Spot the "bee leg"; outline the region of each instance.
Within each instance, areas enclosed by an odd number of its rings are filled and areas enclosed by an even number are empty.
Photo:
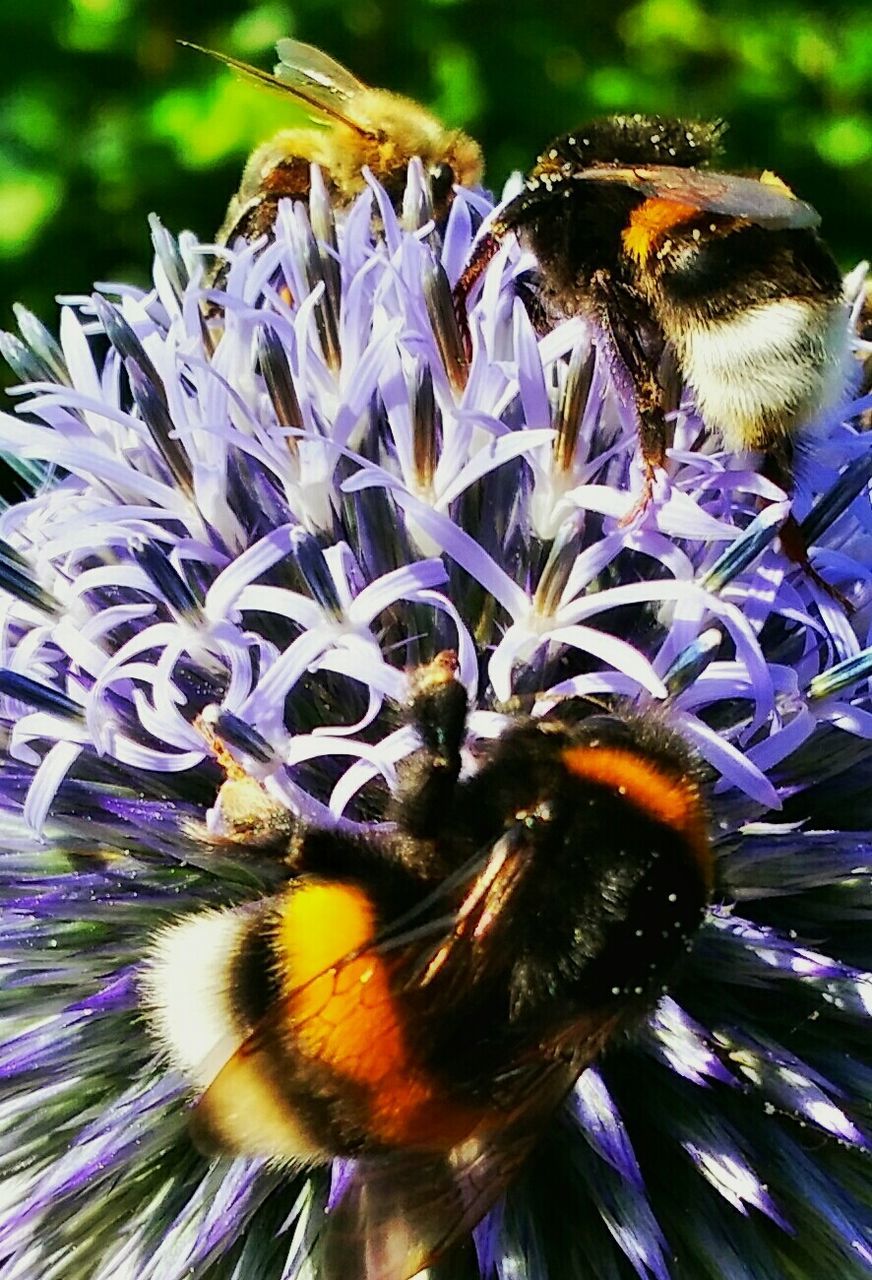
[[[839,589],[829,582],[816,570],[809,557],[807,544],[801,526],[791,512],[786,518],[779,531],[779,538],[782,550],[789,559],[800,567],[803,572],[820,588],[824,591],[849,614],[854,613],[854,605]]]
[[[279,852],[284,855],[296,824],[294,815],[270,795],[259,781],[248,773],[232,754],[206,715],[198,715],[193,725],[202,736],[225,776],[217,794],[213,814],[215,821],[214,829],[209,830],[201,837],[212,846],[246,846],[262,853]]]
[[[856,328],[856,337],[865,344],[872,344],[872,286],[867,282],[862,306]],[[861,373],[855,394],[859,397],[866,396],[872,389],[872,353],[867,347],[857,353],[860,359]],[[861,430],[868,431],[872,428],[872,410],[867,410],[860,414],[859,421]]]
[[[468,300],[473,290],[489,264],[499,251],[503,239],[508,228],[497,222],[477,242],[470,257],[453,290],[454,308],[467,360],[471,359],[471,336],[468,317]]]
[[[515,292],[522,302],[528,317],[535,331],[539,337],[544,337],[549,333],[552,327],[554,318],[551,314],[545,302],[540,283],[533,273],[524,273],[515,279]]]
[[[643,470],[642,490],[637,500],[619,522],[619,527],[628,527],[647,510],[653,498],[657,470],[663,467],[665,460],[666,428],[660,401],[660,389],[653,378],[634,384],[636,408],[639,420],[639,439]]]
[[[638,420],[639,441],[643,465],[643,488],[638,500],[620,522],[623,527],[630,524],[647,508],[652,499],[656,472],[665,463],[667,436],[662,390],[657,377],[657,370],[663,356],[665,341],[644,299],[635,289],[613,279],[609,272],[601,270],[596,272],[591,283],[592,300],[619,389],[630,392]]]
[[[453,651],[444,651],[428,664],[418,669],[412,676],[412,695],[409,706],[409,718],[422,741],[422,748],[406,760],[401,769],[399,790],[393,806],[393,817],[404,832],[420,839],[432,839],[445,829],[452,807],[461,765],[460,749],[464,738],[468,705],[466,691],[456,678],[457,656]]]
[[[849,614],[854,613],[854,605],[839,589],[825,579],[815,568],[810,559],[806,539],[801,526],[791,511],[779,528],[779,539],[783,553],[804,572],[814,583],[834,600]],[[790,494],[793,488],[792,461],[788,442],[778,450],[770,450],[765,456],[761,473]]]

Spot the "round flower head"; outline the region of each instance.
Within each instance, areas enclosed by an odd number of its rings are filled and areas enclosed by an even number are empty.
[[[518,711],[544,716],[570,697],[657,713],[699,754],[717,864],[714,902],[680,973],[646,1020],[585,1071],[507,1195],[475,1230],[480,1273],[534,1280],[861,1278],[872,1269],[869,1148],[872,1094],[872,704],[872,507],[872,451],[850,415],[823,423],[798,472],[797,510],[816,568],[840,597],[782,554],[777,535],[789,504],[748,458],[722,452],[676,389],[672,447],[649,506],[641,510],[635,418],[596,335],[578,318],[539,333],[523,302],[531,260],[508,242],[490,265],[471,317],[469,360],[450,298],[489,203],[460,191],[441,235],[432,226],[420,166],[413,162],[401,219],[374,181],[338,225],[315,170],[309,207],[283,205],[273,243],[236,246],[222,292],[202,290],[204,252],[154,223],[154,288],[109,285],[63,306],[58,343],[26,312],[1,349],[21,379],[15,411],[0,415],[0,441],[32,490],[0,515],[0,867],[2,971],[0,1280],[155,1280],[316,1277],[329,1177],[258,1160],[207,1160],[192,1145],[186,1122],[192,1079],[165,1058],[147,998],[153,941],[178,918],[252,902],[275,890],[278,867],[256,847],[278,824],[381,832],[400,764],[419,744],[402,715],[412,670],[450,649],[469,699],[465,772]],[[251,787],[237,814],[226,778]],[[335,1163],[334,1197],[347,1169]]]

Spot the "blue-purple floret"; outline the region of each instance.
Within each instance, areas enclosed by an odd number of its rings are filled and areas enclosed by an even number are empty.
[[[719,894],[679,980],[640,1029],[584,1074],[529,1169],[475,1235],[483,1270],[507,1277],[687,1280],[859,1279],[872,1271],[869,1150],[872,1130],[872,565],[871,448],[850,413],[821,425],[819,445],[799,464],[797,504],[818,570],[852,603],[850,611],[783,556],[776,536],[788,502],[748,459],[725,454],[703,430],[687,395],[675,415],[673,448],[649,509],[628,521],[642,485],[632,409],[594,334],[577,318],[538,334],[512,284],[534,263],[511,243],[493,261],[470,319],[474,353],[467,366],[449,295],[489,204],[479,193],[459,193],[441,238],[429,222],[420,166],[412,164],[402,223],[374,181],[337,225],[317,174],[310,207],[282,207],[273,244],[236,247],[221,291],[202,287],[206,258],[190,235],[176,240],[154,221],[154,288],[107,287],[63,306],[59,343],[26,311],[0,350],[21,380],[15,413],[0,414],[0,445],[34,483],[34,495],[0,513],[0,999],[5,1031],[0,1057],[0,1279],[291,1277],[304,1272],[329,1189],[327,1176],[298,1177],[249,1161],[206,1163],[186,1138],[184,1084],[158,1056],[139,1011],[138,970],[154,929],[181,912],[246,900],[271,888],[266,871],[229,846],[206,847],[200,838],[222,777],[199,715],[278,802],[307,821],[372,826],[381,822],[398,764],[417,744],[399,716],[409,668],[451,647],[472,702],[468,752],[499,733],[516,694],[539,715],[572,694],[659,707],[708,762]]]

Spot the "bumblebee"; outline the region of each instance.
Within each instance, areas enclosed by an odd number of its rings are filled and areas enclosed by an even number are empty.
[[[202,1092],[191,1119],[197,1144],[211,1151],[264,1156],[296,1167],[350,1158],[341,1196],[327,1213],[321,1254],[324,1280],[407,1280],[462,1240],[507,1186],[581,1072],[656,1002],[699,928],[713,886],[713,855],[696,762],[683,742],[654,716],[591,712],[586,700],[568,700],[546,717],[513,715],[473,772],[460,772],[469,703],[448,651],[413,673],[409,716],[421,745],[406,761],[390,814],[394,825],[370,836],[300,825],[278,848],[288,877],[277,895],[241,907],[207,911],[170,923],[153,942],[143,988],[151,1026],[172,1062]]]
[[[420,156],[430,183],[436,221],[444,219],[453,198],[454,184],[475,185],[484,170],[479,144],[459,130],[450,130],[420,104],[399,95],[367,86],[339,63],[313,46],[288,38],[277,42],[278,63],[274,75],[220,53],[190,45],[259,83],[283,93],[309,112],[314,124],[281,131],[253,151],[244,168],[239,190],[232,198],[217,239],[224,246],[240,235],[251,241],[272,230],[281,198],[306,199],[310,191],[310,164],[319,164],[333,202],[340,205],[350,203],[366,186],[362,170],[367,165],[398,208],[406,186],[408,163],[413,156]]]
[[[463,323],[469,293],[504,237],[514,233],[535,254],[540,269],[542,305],[565,315],[583,314],[597,327],[636,404],[645,474],[643,505],[650,497],[655,470],[663,464],[667,441],[662,392],[655,373],[666,348],[670,349],[706,423],[732,451],[761,450],[769,476],[791,490],[794,443],[822,413],[838,404],[848,382],[849,348],[848,320],[838,265],[817,233],[818,214],[769,171],[750,178],[707,168],[719,155],[722,124],[635,115],[599,119],[555,140],[539,157],[521,192],[505,205],[478,244],[457,286],[458,315]]]

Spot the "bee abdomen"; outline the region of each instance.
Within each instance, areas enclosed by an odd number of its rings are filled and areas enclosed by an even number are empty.
[[[155,936],[144,972],[142,990],[149,1023],[173,1065],[196,1084],[205,1085],[211,1076],[208,1054],[216,1046],[227,1043],[231,1049],[237,1046],[252,1027],[256,1007],[262,1004],[245,976],[251,970],[246,960],[251,940],[258,937],[259,909],[209,910],[178,919]],[[252,1018],[247,1017],[240,1005],[240,995],[245,990],[244,1002],[252,1001]]]
[[[837,264],[819,238],[809,230],[772,230],[721,215],[702,216],[666,236],[651,261],[650,299],[661,327],[675,348],[683,374],[695,392],[696,403],[706,424],[720,433],[728,450],[769,449],[775,441],[805,428],[842,398],[848,381],[849,353],[848,321]]]
[[[849,351],[847,318],[841,302],[784,297],[766,301],[708,321],[696,320],[665,326],[676,348],[683,373],[694,390],[699,411],[708,426],[719,431],[728,450],[738,451],[770,447],[774,437],[790,435],[839,402],[846,386]]]
[[[446,1152],[478,1126],[486,1114],[479,1102],[447,1097],[439,1081],[429,1073],[409,1038],[408,1010],[394,983],[392,962],[375,947],[379,911],[362,886],[310,876],[295,881],[282,895],[247,908],[201,913],[177,922],[157,936],[142,985],[152,1027],[174,1065],[205,1092],[194,1113],[192,1131],[198,1146],[209,1152],[256,1155],[300,1163],[322,1163],[335,1155],[350,1156],[398,1145]]]
[[[265,900],[251,907],[202,912],[176,921],[156,936],[143,976],[142,991],[151,1028],[172,1063],[191,1083],[208,1090],[195,1115],[194,1136],[200,1147],[211,1152],[243,1151],[311,1163],[329,1158],[316,1127],[293,1099],[290,1082],[284,1083],[281,1056],[270,1033],[247,1046],[246,1042],[265,1008],[275,999],[276,985],[268,925],[273,903]]]

